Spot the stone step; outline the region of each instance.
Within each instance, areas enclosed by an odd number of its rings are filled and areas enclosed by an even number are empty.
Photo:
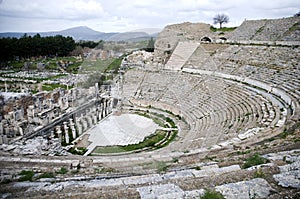
[[[200,43],[194,42],[179,42],[172,54],[169,60],[165,66],[165,69],[170,70],[181,70],[181,69],[186,62],[198,47],[199,47]]]
[[[265,179],[260,178],[256,178],[248,181],[241,181],[241,182],[225,184],[220,186],[217,186],[216,189],[218,191],[227,199],[234,199],[239,198],[239,199],[260,198],[266,198],[270,195],[272,191],[274,191],[272,187],[270,185]]]

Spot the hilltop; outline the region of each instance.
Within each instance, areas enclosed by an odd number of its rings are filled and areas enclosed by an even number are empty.
[[[26,34],[29,36],[33,36],[37,34],[39,34],[44,37],[47,36],[56,36],[54,35],[71,36],[75,41],[82,40],[86,40],[97,41],[101,40],[108,41],[118,41],[139,40],[146,40],[151,38],[152,37],[156,37],[157,33],[147,33],[147,31],[145,28],[145,32],[142,30],[126,32],[108,32],[110,33],[96,31],[86,26],[78,26],[80,27],[75,27],[59,31],[43,32],[8,32],[0,33],[0,38],[7,37],[14,37],[19,38]]]

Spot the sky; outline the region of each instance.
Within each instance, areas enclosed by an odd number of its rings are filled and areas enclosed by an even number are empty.
[[[87,26],[95,30],[103,32],[123,32],[146,28],[157,28],[161,29],[169,24],[188,22],[200,22],[213,24],[213,17],[217,14],[225,14],[229,16],[229,23],[224,25],[228,27],[238,26],[246,19],[266,19],[288,17],[292,16],[300,11],[300,0],[0,0],[0,32],[36,32],[57,31],[78,26]]]

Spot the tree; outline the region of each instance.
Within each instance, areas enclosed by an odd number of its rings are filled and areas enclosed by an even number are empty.
[[[299,17],[300,15],[300,11],[293,16],[295,17]]]
[[[218,24],[220,25],[220,29],[222,28],[222,24],[224,23],[228,23],[229,21],[229,17],[227,15],[223,14],[218,14],[212,19],[214,20],[214,24]]]
[[[154,52],[154,44],[155,42],[153,38],[151,36],[151,39],[149,41],[145,50],[149,52]]]
[[[32,37],[25,34],[21,38],[17,39],[18,38],[0,38],[0,63],[6,61],[12,60],[16,57],[21,58],[19,59],[29,58],[33,56],[52,56],[50,55],[66,56],[75,49],[75,42],[72,37],[64,37],[60,35],[52,36],[42,37],[38,34]]]

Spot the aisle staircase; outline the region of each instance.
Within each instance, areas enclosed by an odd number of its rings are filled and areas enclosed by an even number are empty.
[[[200,43],[196,42],[188,42],[184,41],[186,42],[179,42],[165,66],[165,69],[170,70],[181,70],[184,65],[195,51],[200,45]]]

